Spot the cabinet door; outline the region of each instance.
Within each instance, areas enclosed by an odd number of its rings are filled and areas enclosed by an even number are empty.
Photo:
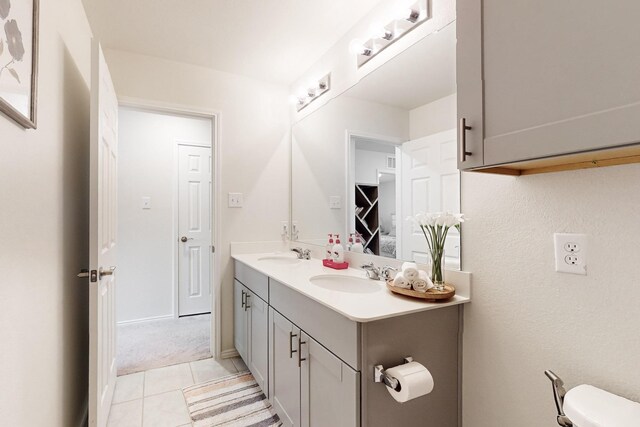
[[[491,165],[606,148],[640,142],[640,86],[639,82],[640,56],[638,49],[640,41],[640,1],[562,0],[523,1],[484,0],[482,10],[476,13],[483,21],[484,135],[484,160],[486,165]],[[458,0],[458,30],[463,26],[461,11],[470,12],[477,0]],[[458,37],[458,47],[470,42]]]
[[[300,427],[300,369],[298,365],[297,349],[300,332],[293,324],[270,307],[269,312],[269,396],[272,404],[285,427]]]
[[[318,343],[302,332],[302,362],[301,385],[302,427],[322,427],[326,426],[339,427],[354,427],[359,426],[359,397],[360,383],[359,374]]]
[[[245,307],[246,288],[239,282],[235,279],[234,284],[234,344],[236,349],[244,361],[248,363],[247,352],[248,348],[247,323],[247,313]]]
[[[248,320],[249,342],[248,351],[249,355],[248,366],[256,381],[268,397],[268,304],[255,294],[248,290],[248,295],[246,298],[246,303],[248,307]]]
[[[483,97],[482,42],[482,2],[478,0],[457,0],[456,5],[457,9],[456,28],[457,36],[456,59],[458,138],[458,169],[463,170],[481,166],[484,162]],[[463,122],[472,129],[461,128]],[[463,151],[470,153],[465,155]]]

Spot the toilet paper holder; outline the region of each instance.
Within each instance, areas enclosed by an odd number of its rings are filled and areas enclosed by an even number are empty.
[[[563,380],[559,377],[551,370],[546,370],[545,374],[552,382],[554,398],[556,406],[558,412],[557,419],[558,424],[563,427],[573,427],[573,423],[571,421],[564,413],[563,407],[566,391],[563,386],[564,386]]]
[[[387,374],[384,369],[383,365],[374,365],[374,382],[378,383],[382,383],[396,391],[400,391],[401,387],[400,382],[394,377]],[[413,358],[409,356],[404,358],[404,364],[409,363],[413,361]]]

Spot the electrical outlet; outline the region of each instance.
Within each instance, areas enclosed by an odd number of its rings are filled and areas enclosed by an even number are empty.
[[[151,209],[151,197],[147,196],[143,196],[141,202],[141,208],[144,209]]]
[[[587,275],[587,236],[584,234],[554,233],[555,259],[555,270],[559,272],[582,275]]]
[[[243,194],[241,193],[228,193],[228,207],[231,208],[241,208],[243,205]]]

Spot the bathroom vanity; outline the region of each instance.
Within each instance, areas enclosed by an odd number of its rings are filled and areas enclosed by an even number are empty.
[[[235,254],[234,309],[234,338],[236,348],[280,417],[284,426],[422,426],[453,427],[458,425],[460,329],[462,304],[469,301],[468,283],[459,287],[459,294],[445,303],[427,303],[392,294],[382,281],[367,279],[362,270],[352,269],[337,271],[324,267],[319,259],[300,260],[285,254]],[[380,364],[387,368],[401,364],[408,355],[427,367],[434,378],[435,388],[430,394],[401,404],[395,401],[382,383],[374,382],[374,366]]]

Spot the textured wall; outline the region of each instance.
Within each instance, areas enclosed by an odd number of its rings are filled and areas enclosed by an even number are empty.
[[[555,426],[555,412],[550,383],[542,372],[550,368],[563,378],[569,388],[582,383],[588,383],[635,400],[640,400],[640,334],[640,280],[637,269],[640,253],[637,242],[640,235],[640,164],[607,168],[557,173],[515,178],[474,173],[462,173],[462,211],[472,219],[463,228],[463,269],[473,273],[472,303],[465,307],[463,383],[464,427],[491,427],[513,425],[521,427]],[[568,275],[554,272],[553,232],[575,232],[589,234],[588,276]]]

